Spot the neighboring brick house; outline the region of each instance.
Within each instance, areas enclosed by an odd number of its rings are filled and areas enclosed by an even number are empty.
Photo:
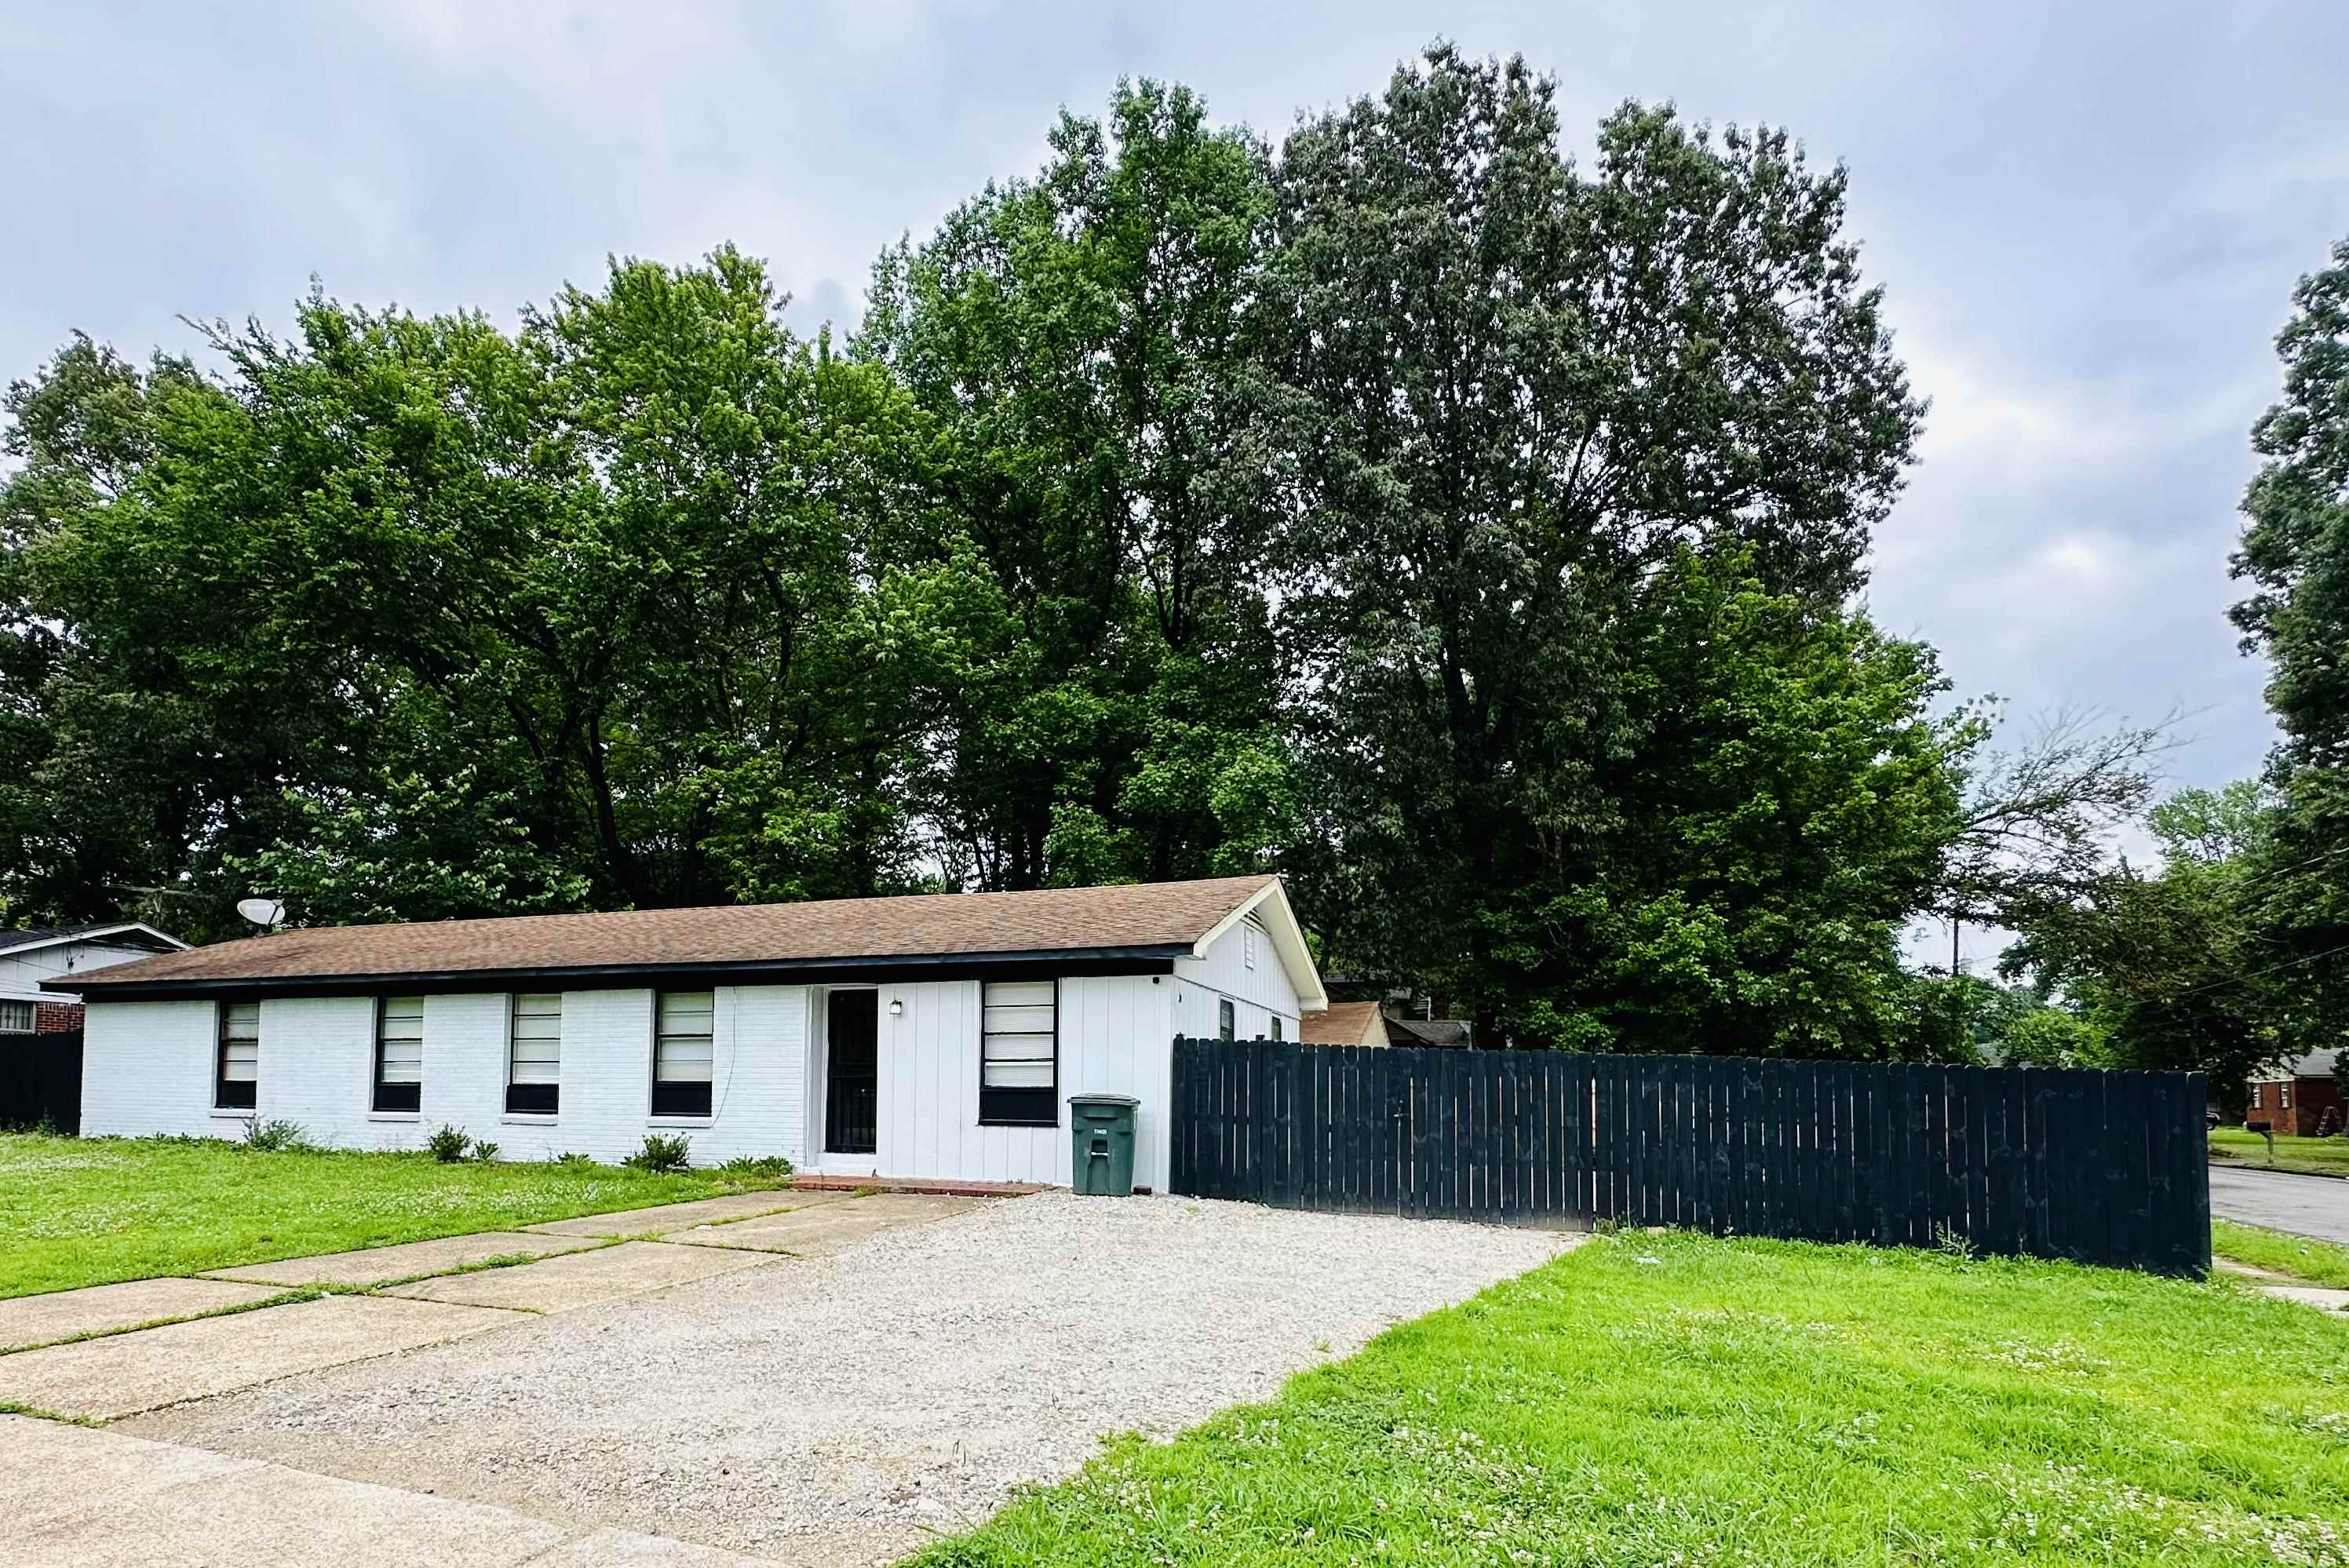
[[[2245,1125],[2255,1127],[2263,1123],[2279,1135],[2321,1136],[2343,1133],[2349,1111],[2334,1072],[2338,1051],[2317,1051],[2285,1064],[2282,1069],[2251,1080]]]
[[[0,1037],[74,1032],[83,1026],[83,1006],[76,997],[44,989],[43,982],[69,982],[78,975],[185,949],[188,944],[140,923],[114,922],[79,926],[38,928],[0,933]]]

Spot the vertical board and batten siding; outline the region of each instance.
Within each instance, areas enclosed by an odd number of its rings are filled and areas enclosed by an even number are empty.
[[[1308,1208],[1586,1227],[1601,1222],[1686,1226],[1715,1233],[1925,1247],[1957,1239],[1982,1250],[2191,1274],[2209,1267],[2209,1206],[2202,1075],[1533,1052],[1324,1047],[1184,1037],[1174,1045],[1174,1192]]]
[[[1177,959],[1170,984],[1174,986],[1174,1034],[1213,1038],[1218,1030],[1218,1000],[1227,997],[1235,1003],[1236,1036],[1244,1039],[1269,1034],[1271,1018],[1280,1017],[1287,1037],[1295,1040],[1299,1031],[1299,1000],[1294,985],[1273,948],[1268,934],[1258,933],[1257,964],[1252,969],[1246,965],[1246,920],[1220,935],[1202,957]]]
[[[1059,983],[1056,1126],[983,1126],[978,1123],[981,984],[974,980],[889,985],[879,987],[879,1115],[875,1150],[871,1156],[822,1155],[813,1162],[824,1171],[1065,1185],[1069,1180],[1068,1097],[1086,1092],[1127,1094],[1139,1099],[1135,1181],[1164,1191],[1168,1177],[1166,1115],[1171,1091],[1167,985],[1146,976],[1066,977]]]

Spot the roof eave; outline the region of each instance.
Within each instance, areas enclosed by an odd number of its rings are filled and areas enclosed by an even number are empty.
[[[171,951],[186,951],[191,944],[140,922],[121,922],[92,928],[55,934],[34,941],[0,947],[0,955],[16,955],[47,947],[80,942],[96,942],[128,933],[140,933],[169,944]]]
[[[69,987],[87,1002],[251,998],[263,996],[371,994],[392,990],[441,994],[501,991],[551,982],[568,989],[618,989],[698,981],[729,984],[819,984],[849,980],[864,983],[953,978],[1015,973],[1030,978],[1050,975],[1171,974],[1174,959],[1190,955],[1187,943],[1161,943],[1071,949],[1020,950],[958,954],[911,954],[589,965],[534,966],[305,975],[165,978],[144,981],[103,981],[100,971]],[[69,988],[46,980],[44,989]]]

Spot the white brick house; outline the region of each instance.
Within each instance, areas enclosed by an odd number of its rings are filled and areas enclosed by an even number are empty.
[[[1327,1006],[1319,975],[1278,879],[1261,876],[1135,886],[287,931],[128,965],[79,985],[88,1006],[82,1132],[235,1136],[249,1119],[293,1120],[316,1140],[350,1148],[414,1148],[444,1122],[498,1143],[506,1159],[577,1151],[606,1162],[636,1150],[647,1131],[684,1132],[698,1163],[776,1153],[821,1173],[1064,1183],[1070,1179],[1066,1099],[1080,1092],[1127,1093],[1140,1100],[1135,1181],[1164,1190],[1172,1037],[1178,1033],[1298,1038],[1300,1015]]]

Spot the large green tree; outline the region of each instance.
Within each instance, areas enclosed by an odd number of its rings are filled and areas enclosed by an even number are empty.
[[[2234,569],[2254,590],[2232,613],[2249,650],[2264,653],[2272,664],[2268,699],[2284,736],[2269,772],[2282,797],[2255,890],[2261,946],[2248,956],[2278,992],[2277,1025],[2293,1049],[2339,1045],[2349,1013],[2349,240],[2333,247],[2331,266],[2301,281],[2294,294],[2295,313],[2276,341],[2284,369],[2284,397],[2254,427],[2253,445],[2263,462],[2242,500],[2246,523]]]
[[[313,920],[873,892],[916,874],[901,782],[966,672],[969,628],[996,614],[991,591],[920,483],[920,418],[885,375],[790,337],[761,267],[725,250],[697,269],[616,263],[602,291],[569,291],[510,336],[474,315],[423,319],[310,300],[290,342],[254,329],[213,335],[226,373],[211,381],[167,361],[145,377],[78,343],[11,398],[24,468],[6,488],[17,624],[9,672],[27,779],[3,808],[20,851],[5,895],[13,912],[67,915],[147,897],[170,926],[204,934],[243,883],[264,883]]]
[[[1261,268],[1270,204],[1264,149],[1246,131],[1216,127],[1188,90],[1145,81],[1119,87],[1105,121],[1065,114],[1050,134],[1051,160],[1036,178],[991,187],[948,215],[933,238],[883,256],[859,349],[893,371],[941,428],[940,484],[997,581],[1009,613],[921,789],[948,858],[982,886],[1009,887],[1203,874],[1267,864],[1283,829],[1288,794],[1269,611],[1256,581],[1268,480],[1241,390],[1251,362],[1242,326]]]
[[[2155,805],[2145,820],[2160,855],[2154,868],[2123,862],[2016,913],[2021,936],[2001,957],[2001,969],[2073,1002],[2099,1045],[2098,1061],[2116,1067],[2206,1071],[2220,1101],[2240,1107],[2245,1078],[2277,1054],[2274,1002],[2260,981],[2262,941],[2254,914],[2256,888],[2277,813],[2260,785],[2244,781],[2221,791],[2185,789]]]
[[[1844,175],[1813,170],[1781,132],[1708,134],[1665,111],[1630,104],[1602,122],[1597,167],[1585,175],[1561,153],[1552,85],[1519,62],[1476,62],[1440,45],[1372,97],[1301,124],[1279,160],[1274,242],[1257,317],[1270,370],[1266,403],[1288,501],[1284,614],[1303,673],[1299,725],[1317,781],[1318,852],[1299,860],[1340,961],[1474,999],[1481,1024],[1533,1039],[1611,1038],[1645,1048],[1868,1049],[1880,1044],[1894,923],[1914,905],[1949,804],[1920,707],[1933,683],[1927,662],[1846,614],[1871,526],[1894,498],[1921,415],[1843,229]],[[1808,757],[1810,734],[1754,725],[1811,724],[1837,742]],[[1847,913],[1822,922],[1809,896],[1828,885]],[[1683,821],[1695,791],[1709,826]]]

